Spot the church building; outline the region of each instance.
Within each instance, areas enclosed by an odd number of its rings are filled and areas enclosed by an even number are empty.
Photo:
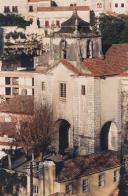
[[[104,59],[103,61],[101,37],[98,27],[96,32],[92,31],[88,22],[82,20],[78,15],[76,9],[70,18],[66,21],[62,23],[61,29],[57,32],[53,32],[50,37],[50,48],[47,54],[48,60],[42,62],[42,66],[37,66],[37,72],[35,75],[35,103],[43,103],[47,102],[52,105],[55,116],[56,134],[57,139],[55,144],[58,152],[63,155],[67,149],[77,149],[80,154],[90,154],[98,151],[111,150],[117,151],[119,149],[120,141],[121,119],[120,98],[118,88],[119,81],[118,74],[122,71],[114,68],[113,70],[111,65],[106,65],[106,61]],[[110,85],[112,89],[112,102],[108,99],[110,95]],[[46,59],[46,54],[44,54],[44,55]]]

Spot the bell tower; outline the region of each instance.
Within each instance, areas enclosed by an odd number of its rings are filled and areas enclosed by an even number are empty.
[[[89,23],[83,20],[78,16],[76,8],[71,17],[66,21],[62,23],[61,28],[58,32],[53,32],[50,38],[51,42],[50,43],[50,58],[49,63],[53,65],[60,61],[61,59],[65,59],[69,61],[79,62],[87,58],[101,58],[102,56],[102,51],[101,36],[99,32],[94,32],[91,28]]]

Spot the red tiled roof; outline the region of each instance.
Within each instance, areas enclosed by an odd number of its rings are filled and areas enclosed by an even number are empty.
[[[32,115],[33,113],[34,105],[34,101],[33,96],[25,95],[19,95],[13,98],[10,98],[10,99],[0,104],[0,112],[12,113],[21,114],[25,114]]]
[[[80,70],[71,63],[68,61],[63,59],[63,60],[60,61],[60,63],[61,63],[70,70],[74,73],[78,75],[83,75],[82,71],[81,73]]]
[[[46,12],[50,11],[52,12],[61,11],[74,11],[74,7],[72,6],[66,6],[60,7],[62,6],[59,6],[55,7],[39,7],[38,6],[37,11],[42,12],[48,11]],[[88,11],[91,9],[87,6],[76,6],[76,9],[79,11]]]
[[[7,122],[2,122],[4,123],[0,123],[0,135],[2,138],[5,134],[6,135],[11,138],[14,137],[15,133],[16,135],[16,124],[11,122],[5,123]]]
[[[74,73],[81,76],[83,75],[86,76],[92,76],[96,77],[111,76],[117,75],[124,76],[128,76],[128,44],[114,44],[107,52],[105,57],[104,59],[92,58],[88,58],[81,62],[81,65],[74,65],[70,60],[70,62],[66,60],[61,60],[60,62],[66,67]]]
[[[114,168],[116,168],[120,166],[119,161],[117,158],[117,156],[114,152],[110,151],[106,152],[94,154],[92,154],[85,156],[79,156],[74,159],[69,159],[71,160],[64,161],[64,166],[60,172],[57,176],[57,180],[61,182],[61,181],[65,181],[70,180],[77,178],[81,176],[86,176],[97,173]]]

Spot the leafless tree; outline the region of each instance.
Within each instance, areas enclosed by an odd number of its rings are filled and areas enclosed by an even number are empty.
[[[35,109],[33,117],[27,122],[22,122],[20,125],[19,131],[16,133],[15,140],[15,145],[19,145],[23,148],[26,153],[28,153],[28,151],[32,151],[32,153],[42,153],[42,157],[46,155],[50,149],[53,150],[52,145],[54,142],[54,130],[55,132],[54,123],[54,118],[52,109],[50,105],[46,104],[44,104]]]

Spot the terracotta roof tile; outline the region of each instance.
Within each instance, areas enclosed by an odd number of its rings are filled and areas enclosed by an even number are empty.
[[[37,10],[39,12],[52,11],[50,12],[61,11],[74,11],[74,7],[72,6],[66,6],[60,7],[62,6],[58,6],[56,7],[38,7]],[[91,9],[87,6],[78,6],[75,8],[79,11],[88,11]]]
[[[68,61],[63,59],[63,60],[60,61],[60,63],[61,63],[67,67],[67,68],[73,72],[78,75],[83,75],[82,71],[81,73],[80,70],[76,67],[72,64],[72,63]]]
[[[30,115],[33,114],[34,105],[34,101],[33,96],[25,95],[19,95],[13,98],[10,98],[10,99],[0,104],[0,112],[12,113],[21,114],[26,114]]]
[[[87,176],[96,173],[102,172],[109,169],[116,168],[120,166],[119,161],[115,152],[109,151],[108,152],[104,152],[95,154],[92,154],[84,156],[78,156],[77,158],[64,161],[64,165],[62,169],[57,176],[57,180],[61,182],[61,181],[65,181],[70,180],[77,178],[81,176]]]

